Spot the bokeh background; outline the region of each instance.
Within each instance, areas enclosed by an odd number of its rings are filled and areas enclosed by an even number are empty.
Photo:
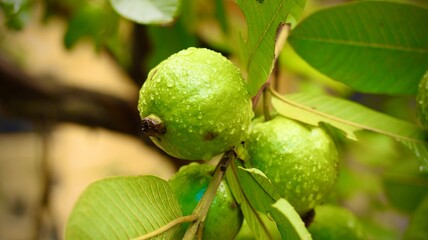
[[[24,7],[13,21],[7,21],[4,12],[0,10],[0,239],[10,240],[43,239],[62,239],[67,219],[80,193],[92,182],[109,176],[126,175],[154,175],[167,179],[182,165],[189,162],[167,156],[158,149],[141,132],[141,125],[137,110],[138,91],[149,70],[166,57],[182,49],[192,46],[209,48],[220,52],[239,65],[239,43],[241,36],[246,35],[245,19],[233,0],[182,0],[181,14],[173,23],[165,25],[141,25],[122,18],[112,10],[107,0],[32,0]],[[401,239],[411,221],[412,214],[428,193],[428,175],[419,171],[416,158],[398,143],[388,137],[361,131],[358,142],[340,139],[342,163],[338,183],[328,202],[345,206],[356,214],[368,232],[369,239]],[[301,91],[323,93],[352,100],[399,118],[417,123],[414,96],[388,97],[390,96],[357,93],[317,72],[297,56],[289,46],[285,44],[276,69],[278,76],[274,83],[281,93]],[[305,15],[323,8],[346,2],[338,0],[308,0]],[[427,7],[428,1],[405,1]]]

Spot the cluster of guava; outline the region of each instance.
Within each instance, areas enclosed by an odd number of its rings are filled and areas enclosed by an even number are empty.
[[[142,121],[143,130],[160,149],[177,158],[191,160],[208,160],[219,154],[232,149],[237,145],[243,143],[249,153],[251,166],[264,172],[275,186],[281,195],[291,203],[299,214],[303,217],[323,201],[332,189],[337,177],[338,169],[338,151],[332,138],[324,128],[309,126],[278,115],[267,121],[262,118],[253,119],[252,103],[245,82],[236,66],[221,54],[207,49],[197,48],[190,48],[174,54],[151,70],[146,81],[140,90],[138,107]],[[234,239],[241,226],[243,216],[225,180],[223,180],[207,216],[204,226],[203,239]],[[192,164],[183,167],[170,181],[185,215],[191,214],[205,191],[212,177],[213,167],[206,164]]]

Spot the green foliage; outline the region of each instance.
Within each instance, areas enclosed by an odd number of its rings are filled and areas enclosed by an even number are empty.
[[[302,14],[306,0],[277,0],[273,1],[239,0],[237,2],[245,16],[247,24],[247,39],[242,42],[242,59],[248,73],[248,87],[250,95],[254,96],[262,85],[266,81],[272,70],[274,57],[275,41],[278,27],[282,24],[287,23],[295,24]]]
[[[333,79],[344,83],[359,91],[371,93],[400,94],[412,94],[416,93],[418,83],[428,67],[428,9],[400,3],[369,1],[362,1],[338,6],[316,12],[298,25],[290,34],[289,41],[292,46],[308,63],[321,72],[329,76]]]
[[[86,37],[91,37],[95,44],[98,49],[103,46],[107,44],[109,39],[116,33],[119,19],[117,15],[110,9],[106,7],[90,4],[86,4],[77,10],[69,22],[68,27],[66,33],[64,37],[64,43],[67,48],[71,48],[79,39]]]
[[[412,161],[407,159],[405,161],[397,163],[390,167],[383,178],[383,183],[386,195],[393,206],[398,209],[410,213],[414,211],[416,207],[420,204],[428,192],[428,172],[420,172],[416,161]]]
[[[418,90],[416,98],[417,116],[420,122],[427,128],[428,128],[428,71],[427,71],[421,80],[419,84]]]
[[[173,193],[172,189],[166,181],[154,176],[142,176],[138,177],[116,177],[98,181],[90,185],[81,195],[70,216],[67,224],[65,238],[70,240],[111,239],[128,239],[138,237],[153,231],[167,224],[182,215],[179,204]],[[155,239],[174,239],[181,225],[176,226],[161,234]]]
[[[30,7],[31,3],[30,0],[0,0],[0,9],[4,12],[6,19],[5,23],[7,27],[17,30],[21,30],[24,26],[27,21],[28,21],[30,13]]]
[[[142,24],[163,24],[171,22],[177,14],[180,2],[179,0],[110,0],[112,6],[119,14],[128,19]]]
[[[321,122],[327,123],[343,131],[349,139],[356,140],[355,132],[363,129],[375,132],[389,136],[402,143],[415,153],[417,157],[421,160],[421,166],[428,169],[428,144],[426,141],[426,131],[412,123],[397,119],[385,114],[375,111],[353,102],[324,95],[319,95],[300,93],[287,95],[283,97],[277,95],[272,101],[273,106],[281,115],[313,125],[317,125]]]
[[[277,224],[283,238],[282,239],[310,240],[312,239],[311,235],[306,228],[304,223],[298,213],[294,209],[292,205],[287,201],[282,198],[272,205],[272,211],[271,213]]]
[[[256,169],[245,169],[238,159],[231,167],[227,175],[227,179],[231,187],[232,192],[237,200],[240,204],[245,218],[247,222],[257,239],[271,239],[270,233],[268,233],[266,227],[258,215],[260,213],[270,216],[277,222],[279,231],[284,239],[311,239],[309,234],[306,229],[302,220],[294,209],[286,200],[281,198],[275,187],[262,172]]]
[[[408,229],[407,229],[403,238],[405,240],[424,240],[427,238],[428,234],[428,223],[427,219],[428,213],[428,194],[423,201],[420,204],[414,213],[411,219]]]

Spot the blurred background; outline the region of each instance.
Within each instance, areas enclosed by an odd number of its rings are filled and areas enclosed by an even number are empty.
[[[180,16],[168,25],[140,25],[121,17],[110,7],[108,0],[0,0],[0,68],[0,239],[10,240],[39,239],[62,239],[67,218],[82,190],[92,182],[109,176],[126,175],[154,175],[167,179],[182,165],[189,162],[171,158],[158,149],[142,133],[137,109],[138,91],[150,69],[173,53],[191,46],[209,48],[220,52],[239,65],[239,42],[242,35],[246,35],[245,19],[233,0],[182,0]],[[416,158],[398,143],[387,137],[367,132],[361,132],[358,143],[339,138],[342,154],[341,171],[336,189],[328,201],[347,207],[357,215],[368,232],[369,239],[401,239],[412,219],[412,215],[428,193],[428,175],[419,172]],[[393,97],[357,93],[317,72],[301,60],[287,44],[278,59],[276,85],[281,93],[303,91],[327,94],[356,101],[373,109],[416,123],[414,96]],[[305,10],[305,16],[317,10],[346,2],[337,0],[308,0]],[[403,1],[428,7],[428,2],[424,0],[414,1]]]

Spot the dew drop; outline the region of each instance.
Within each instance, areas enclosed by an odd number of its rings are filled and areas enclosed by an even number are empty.
[[[172,81],[168,81],[167,83],[167,87],[171,88],[172,86],[173,88],[174,84]]]

